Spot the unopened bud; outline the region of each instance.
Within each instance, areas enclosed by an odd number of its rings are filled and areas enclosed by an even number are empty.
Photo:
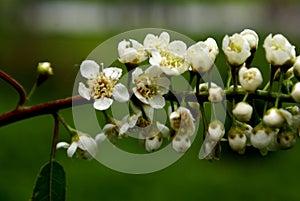
[[[38,63],[37,69],[38,75],[37,82],[37,86],[41,85],[44,81],[46,81],[52,74],[53,76],[53,70],[50,63],[48,62],[42,62]]]
[[[232,150],[233,150],[239,153],[240,154],[244,154],[246,146],[247,140],[247,138],[245,134],[243,129],[237,126],[233,127],[231,127],[228,133],[228,138],[229,144]]]
[[[270,108],[265,114],[263,118],[263,123],[267,126],[273,128],[280,128],[283,123],[285,120],[284,116],[279,109],[275,108]]]
[[[246,122],[250,120],[252,115],[253,109],[251,105],[246,102],[240,102],[238,103],[237,103],[232,111],[234,116],[235,116],[237,120],[244,122]]]

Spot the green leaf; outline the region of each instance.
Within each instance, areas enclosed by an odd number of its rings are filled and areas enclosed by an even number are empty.
[[[42,167],[42,168],[36,182],[31,200],[32,201],[65,201],[66,183],[66,181],[65,172],[63,168],[59,163],[55,161],[51,161]]]

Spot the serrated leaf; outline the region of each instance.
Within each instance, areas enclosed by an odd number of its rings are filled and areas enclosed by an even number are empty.
[[[59,163],[55,161],[51,161],[42,167],[42,168],[37,179],[36,184],[34,188],[33,195],[31,199],[31,201],[65,201],[66,183],[65,172],[63,168]]]

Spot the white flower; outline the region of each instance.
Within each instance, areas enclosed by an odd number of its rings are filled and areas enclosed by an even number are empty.
[[[145,50],[144,46],[135,40],[131,39],[129,39],[129,41],[124,40],[119,43],[118,46],[119,61],[123,63],[138,64],[142,62],[148,58],[147,54]]]
[[[266,54],[266,58],[269,63],[274,66],[281,66],[285,65],[289,66],[289,67],[293,65],[295,58],[295,47],[289,43],[289,42],[283,35],[279,34],[277,34],[272,37],[272,34],[269,34],[266,38],[264,42],[263,46],[265,49]]]
[[[251,50],[256,50],[258,46],[259,39],[257,33],[254,31],[249,29],[245,29],[239,34],[247,40],[250,46]]]
[[[276,133],[277,132],[273,130],[260,124],[255,127],[254,127],[252,132],[250,136],[250,140],[253,147],[260,149],[262,155],[266,155],[267,153],[267,147],[272,141],[273,137]]]
[[[100,72],[100,66],[94,61],[90,60],[86,60],[82,62],[80,67],[80,71],[83,77],[88,79],[87,82],[88,88],[81,82],[79,84],[78,93],[84,98],[88,100],[94,99],[94,103],[93,105],[95,109],[100,110],[105,110],[109,108],[113,103],[113,99],[121,102],[125,102],[129,100],[129,94],[126,87],[122,83],[117,83],[122,73],[122,69],[113,67],[101,69]]]
[[[279,132],[277,139],[277,140],[279,144],[281,149],[288,149],[294,146],[296,142],[295,135],[295,133],[291,131],[281,131],[283,132]]]
[[[297,56],[295,62],[293,66],[293,72],[295,76],[296,76],[299,81],[300,77],[300,56]]]
[[[229,37],[227,34],[223,39],[222,46],[222,48],[226,57],[227,61],[230,65],[235,67],[240,66],[244,63],[251,54],[250,51],[250,46],[247,40],[240,34],[238,34],[236,33]]]
[[[229,144],[232,150],[233,150],[239,153],[240,154],[244,154],[246,147],[247,142],[247,138],[244,132],[244,130],[237,126],[233,127],[231,127],[228,133],[228,138]]]
[[[284,115],[283,115],[279,109],[275,108],[271,108],[264,114],[263,119],[263,123],[267,126],[273,128],[280,128],[283,123],[284,123],[285,119]]]
[[[253,109],[252,107],[249,103],[245,102],[240,102],[238,103],[234,106],[234,107],[232,111],[233,115],[235,116],[237,120],[244,122],[246,122],[250,121],[252,115]]]
[[[298,103],[300,103],[300,82],[297,82],[293,87],[291,93],[291,97]]]
[[[149,104],[151,107],[156,108],[160,108],[164,107],[165,103],[165,99],[164,99],[163,95],[167,93],[169,89],[170,82],[166,77],[162,76],[161,77],[162,71],[162,70],[156,66],[151,66],[144,72],[141,68],[136,68],[132,74],[132,80],[135,85],[135,87],[133,87],[133,91],[135,95],[139,100],[145,104]]]
[[[155,49],[159,50],[167,48],[167,45],[168,47],[170,41],[170,37],[168,33],[166,32],[162,32],[159,37],[152,34],[147,34],[145,38],[143,43],[146,50],[150,53]]]
[[[193,71],[201,73],[204,73],[211,69],[219,52],[217,44],[213,38],[209,38],[205,41],[201,41],[193,45],[188,48],[187,53],[186,59],[187,61],[191,66]]]
[[[155,136],[147,137],[145,140],[145,147],[146,151],[151,152],[155,151],[155,150],[159,149],[162,144],[163,140],[162,141],[162,136],[158,135],[153,135]]]
[[[98,149],[97,145],[96,140],[91,137],[90,135],[82,133],[79,133],[72,137],[72,143],[70,144],[66,142],[61,142],[57,143],[56,147],[57,149],[62,148],[66,148],[67,150],[67,155],[71,158],[77,150],[77,152],[79,157],[85,159],[91,159],[96,156],[97,151]]]
[[[262,75],[259,69],[254,67],[247,69],[246,67],[242,67],[239,71],[239,80],[242,87],[248,91],[253,92],[259,87],[260,87],[263,81]]]
[[[186,108],[181,106],[181,107],[178,108],[173,112],[169,115],[171,126],[177,133],[177,135],[191,136],[194,134],[195,130],[194,118],[193,117],[189,109]]]
[[[168,46],[168,47],[159,51],[155,49],[151,52],[152,56],[150,57],[149,62],[152,65],[159,66],[166,75],[173,76],[179,75],[183,73],[187,70],[188,70],[189,65],[188,64],[185,60],[185,56],[187,47],[185,43],[181,41],[172,41]]]
[[[208,132],[206,137],[214,141],[220,141],[223,137],[225,133],[225,129],[223,123],[218,120],[215,120],[211,122],[210,123],[208,126]]]
[[[172,146],[174,150],[178,153],[184,153],[190,148],[191,144],[191,142],[188,136],[177,135],[173,138],[172,142]]]
[[[215,103],[223,101],[224,97],[224,92],[222,88],[218,86],[214,87],[216,86],[211,85],[211,86],[208,91],[209,93],[208,100],[211,102]]]
[[[138,120],[139,116],[140,118],[141,113],[137,114],[129,115],[124,116],[119,126],[119,135],[121,135],[125,134],[128,130],[128,129],[133,128],[136,124]]]

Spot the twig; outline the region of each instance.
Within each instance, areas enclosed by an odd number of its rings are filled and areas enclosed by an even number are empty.
[[[18,93],[19,95],[19,101],[17,107],[17,108],[23,105],[26,101],[26,93],[24,89],[17,81],[7,74],[1,70],[0,71],[0,78],[1,78],[11,85]]]
[[[33,106],[21,108],[16,109],[6,113],[0,115],[0,127],[18,121],[36,116],[48,114],[52,114],[57,111],[62,109],[69,108],[73,106],[86,104],[91,103],[80,96],[73,96],[75,97],[70,97],[49,102],[40,104]]]

